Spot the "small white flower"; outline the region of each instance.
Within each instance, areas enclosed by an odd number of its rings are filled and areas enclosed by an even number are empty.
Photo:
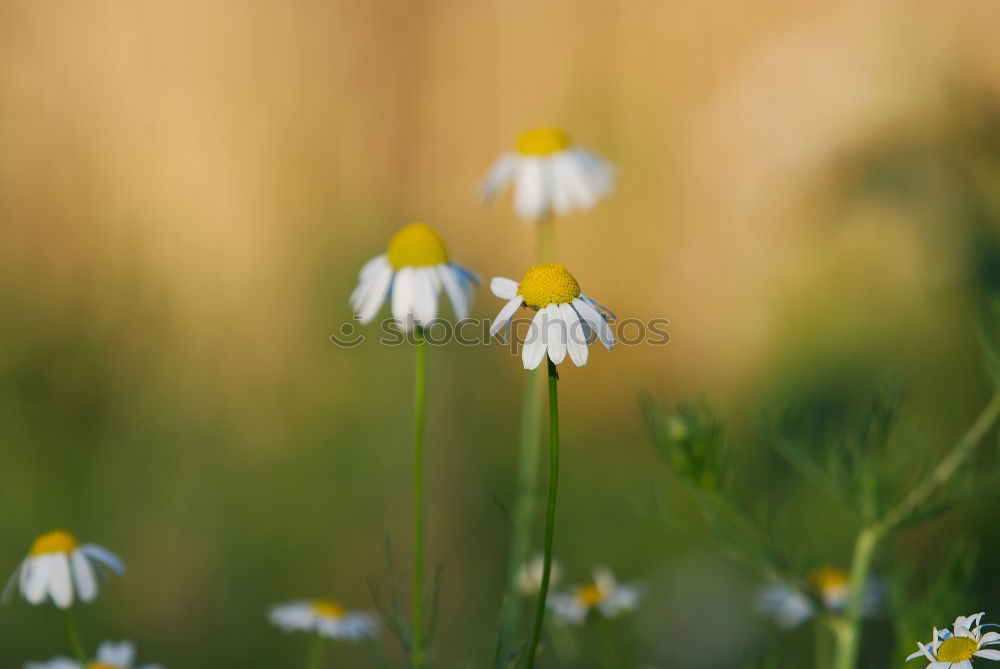
[[[610,570],[605,567],[595,568],[593,582],[563,593],[554,593],[549,597],[548,604],[558,619],[573,625],[580,625],[585,621],[589,612],[596,609],[603,617],[612,618],[637,608],[643,593],[642,588],[635,584],[619,584]]]
[[[57,607],[65,609],[73,605],[75,597],[85,603],[95,599],[98,593],[98,581],[106,575],[106,569],[120,574],[124,574],[124,565],[118,557],[106,549],[93,544],[79,544],[74,536],[62,530],[57,530],[39,537],[34,543],[28,555],[9,580],[4,592],[4,599],[8,598],[16,582],[23,597],[32,604],[39,605],[50,599]]]
[[[538,554],[520,567],[516,575],[516,582],[519,593],[527,597],[533,597],[538,595],[541,585],[544,567],[544,554]],[[554,587],[561,578],[561,566],[553,559],[550,570],[549,588]]]
[[[525,369],[536,369],[547,354],[552,363],[557,365],[562,362],[567,354],[577,367],[586,364],[591,333],[596,333],[597,337],[610,352],[616,342],[608,321],[615,318],[613,313],[581,292],[579,284],[562,264],[551,263],[532,267],[527,271],[519,284],[511,279],[496,277],[490,282],[493,295],[509,301],[501,309],[491,327],[490,334],[495,335],[507,325],[519,307],[528,306],[536,311],[522,348],[522,362]]]
[[[504,153],[492,166],[479,187],[484,201],[488,202],[510,182],[514,183],[514,207],[519,216],[532,223],[554,212],[561,215],[576,209],[589,209],[600,199],[610,194],[613,188],[615,171],[612,165],[592,152],[574,143],[564,131],[553,128],[540,128],[526,132],[519,138],[515,150]]]
[[[907,657],[907,661],[922,658],[930,662],[926,669],[972,669],[974,657],[996,661],[1000,660],[1000,650],[986,648],[990,646],[1000,645],[1000,632],[983,632],[980,622],[985,613],[981,612],[967,617],[959,616],[953,624],[953,630],[940,630],[934,628],[932,641],[926,645],[916,642],[919,650]]]
[[[787,629],[793,628],[817,614],[818,609],[841,614],[846,606],[848,595],[848,573],[839,568],[830,566],[821,566],[811,571],[805,578],[806,590],[783,583],[772,583],[761,588],[757,595],[756,606],[759,611],[772,616],[779,627]],[[863,615],[872,616],[876,614],[883,598],[882,589],[876,579],[868,579],[863,594]]]
[[[362,323],[368,323],[374,318],[386,300],[390,298],[393,317],[408,331],[415,325],[424,325],[437,318],[439,294],[443,288],[450,298],[457,320],[467,318],[472,300],[472,286],[479,283],[478,277],[467,269],[450,262],[443,240],[433,229],[422,223],[412,223],[396,233],[390,241],[387,252],[372,259],[363,266],[359,275],[359,283],[350,296],[350,304]]]
[[[95,660],[84,667],[74,660],[62,657],[57,657],[42,663],[27,663],[24,669],[162,669],[161,665],[152,664],[134,665],[135,657],[135,646],[129,641],[114,642],[106,641],[99,646]]]
[[[269,615],[270,622],[287,632],[298,631],[313,632],[327,638],[354,641],[375,637],[378,631],[378,623],[372,615],[362,612],[347,611],[337,603],[330,600],[320,599],[318,600],[300,600],[278,605],[271,608]]]

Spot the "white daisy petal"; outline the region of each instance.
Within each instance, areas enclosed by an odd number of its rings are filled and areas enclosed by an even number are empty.
[[[361,323],[369,323],[375,317],[385,301],[391,287],[394,271],[385,261],[371,276],[366,284],[359,285],[359,289],[364,285],[364,291],[352,305]]]
[[[79,550],[75,550],[70,554],[69,559],[73,580],[77,593],[82,601],[86,603],[94,600],[98,592],[97,578],[93,567],[83,552]]]
[[[975,654],[975,656],[980,657],[987,659],[994,660],[1000,660],[1000,650],[990,649],[979,649]]]
[[[123,641],[118,643],[106,641],[100,644],[97,653],[97,659],[99,663],[120,667],[131,667],[135,658],[135,647],[131,642]]]
[[[524,369],[531,370],[537,368],[545,356],[546,352],[546,329],[545,310],[540,310],[536,314],[532,321],[522,347],[522,362]]]
[[[13,573],[8,580],[0,597],[0,602],[6,603],[10,600],[15,590],[19,588],[23,591],[26,578],[25,561],[22,562]]]
[[[494,336],[507,325],[514,314],[523,304],[523,300],[520,295],[516,295],[504,305],[496,317],[490,328],[490,335]]]
[[[440,290],[440,279],[434,267],[414,268],[413,310],[418,324],[425,325],[437,317],[438,297]]]
[[[588,333],[585,323],[571,305],[563,303],[558,306],[566,327],[567,339],[567,349],[571,360],[578,367],[585,365],[588,358]]]
[[[30,556],[25,562],[23,569],[23,577],[21,581],[21,594],[30,603],[36,605],[40,604],[45,600],[51,571],[50,566],[50,555]]]
[[[393,317],[405,328],[411,327],[413,318],[413,295],[416,289],[416,281],[413,268],[403,267],[396,272],[392,283],[391,308]]]
[[[546,328],[545,333],[549,359],[556,365],[560,364],[565,357],[567,351],[566,332],[565,324],[558,305],[556,304],[550,304],[544,310],[546,313]]]
[[[600,341],[610,352],[614,345],[614,336],[609,325],[601,314],[588,302],[580,298],[573,299],[573,305],[581,316],[597,334]]]
[[[457,320],[461,321],[468,317],[471,300],[469,293],[461,287],[464,280],[463,275],[455,270],[451,265],[438,265],[437,270],[440,281],[451,302]]]
[[[507,152],[494,162],[481,183],[478,190],[483,201],[488,204],[496,194],[500,192],[510,181],[515,175],[518,165],[518,159],[516,154],[512,152]]]
[[[517,295],[519,284],[511,279],[502,277],[494,277],[491,281],[490,285],[491,291],[496,297],[509,300]]]
[[[547,210],[545,177],[544,175],[542,159],[520,157],[516,178],[514,205],[516,211],[525,220],[534,221],[540,218]]]
[[[65,609],[70,607],[73,602],[73,590],[69,559],[65,553],[54,553],[49,555],[49,567],[50,572],[49,585],[49,594],[53,602],[57,607]]]
[[[123,575],[126,570],[125,565],[119,557],[110,551],[100,546],[93,544],[85,544],[80,546],[79,550],[83,552],[87,557],[103,565],[119,575]]]

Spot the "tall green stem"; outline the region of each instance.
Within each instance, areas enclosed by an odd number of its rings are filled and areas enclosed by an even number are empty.
[[[834,669],[856,669],[860,645],[861,622],[864,611],[864,594],[875,552],[880,541],[890,533],[908,520],[939,490],[948,483],[963,465],[1000,417],[1000,391],[998,391],[954,446],[940,461],[937,467],[898,504],[880,518],[865,525],[857,535],[850,569],[848,597],[843,623],[838,629],[836,654]]]
[[[71,609],[67,608],[62,610],[65,625],[72,649],[75,656],[81,667],[87,667],[88,661],[80,633]]]
[[[325,656],[326,646],[324,638],[318,634],[315,634],[305,666],[305,669],[321,669],[323,665],[323,661]]]
[[[559,453],[558,376],[555,364],[548,360],[549,417],[550,435],[550,465],[548,497],[546,515],[543,572],[535,613],[532,635],[527,651],[525,669],[532,669],[540,638],[545,613],[547,594],[550,580],[553,546],[555,516],[558,487]]]
[[[512,641],[518,634],[521,623],[521,609],[517,587],[517,572],[528,560],[535,515],[538,481],[541,409],[541,393],[545,378],[540,370],[532,370],[529,374],[522,401],[520,437],[515,502],[512,514],[512,533],[507,564],[506,585],[500,613],[500,627],[494,661],[494,669],[502,669],[508,665]],[[536,223],[537,235],[536,262],[541,264],[552,261],[554,242],[554,220],[551,213],[546,213]]]
[[[410,653],[411,665],[413,669],[421,669],[424,665],[424,652],[422,635],[423,589],[422,577],[423,573],[423,452],[426,415],[426,365],[427,345],[421,328],[418,326],[414,329],[416,345],[413,446],[414,468],[413,490],[414,522],[412,582],[412,637]]]

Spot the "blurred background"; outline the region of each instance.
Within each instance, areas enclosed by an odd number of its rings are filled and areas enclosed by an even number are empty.
[[[515,217],[506,196],[487,211],[475,199],[476,185],[492,161],[528,127],[558,125],[621,168],[617,193],[595,209],[557,221],[557,254],[589,293],[625,317],[671,319],[669,346],[594,350],[586,368],[561,367],[564,453],[557,551],[570,581],[584,580],[598,563],[648,586],[647,600],[628,623],[637,666],[729,668],[771,652],[783,667],[807,666],[812,640],[807,629],[782,634],[751,612],[757,575],[650,521],[649,489],[672,496],[673,482],[650,445],[637,398],[706,397],[725,421],[746,499],[794,509],[788,521],[816,561],[846,565],[856,527],[852,514],[804,483],[766,447],[757,419],[795,400],[832,394],[864,403],[885,376],[896,374],[906,393],[900,434],[914,454],[945,450],[991,393],[977,341],[982,305],[1000,282],[1000,59],[995,45],[1000,6],[990,0],[797,2],[394,0],[0,1],[0,570],[13,571],[37,535],[59,526],[120,553],[130,569],[80,614],[86,638],[133,638],[143,660],[184,668],[296,666],[307,642],[267,626],[266,606],[277,601],[325,594],[352,608],[372,608],[366,578],[385,584],[383,538],[388,531],[403,565],[408,561],[412,354],[404,347],[337,348],[327,339],[352,317],[346,300],[364,261],[382,252],[392,232],[415,219],[439,229],[455,259],[483,275],[519,277],[533,259],[534,231]],[[432,349],[427,457],[428,563],[444,565],[441,617],[433,649],[440,667],[479,667],[491,658],[506,556],[523,371],[502,347]],[[881,568],[899,559],[930,575],[950,545],[965,537],[979,545],[976,582],[939,624],[999,601],[1000,542],[986,529],[994,499],[967,504],[887,546]],[[0,666],[68,653],[57,613],[16,600],[0,608]],[[364,649],[338,645],[336,666],[365,667]],[[472,315],[492,318],[501,303],[480,287]]]

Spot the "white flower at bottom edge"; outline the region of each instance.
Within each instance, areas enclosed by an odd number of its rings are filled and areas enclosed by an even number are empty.
[[[565,593],[554,593],[549,597],[548,605],[559,620],[570,624],[579,625],[585,621],[589,612],[595,610],[605,617],[612,618],[637,608],[644,590],[637,584],[619,584],[610,570],[605,567],[595,568],[593,583],[583,585]]]
[[[45,662],[40,663],[30,662],[25,665],[23,669],[162,669],[161,665],[149,664],[134,666],[135,654],[135,645],[128,641],[114,642],[106,641],[99,645],[96,659],[84,667],[74,660],[62,657],[57,657]]]
[[[932,641],[927,645],[917,642],[918,650],[907,657],[907,661],[921,658],[931,661],[926,669],[973,669],[973,658],[979,658],[1000,661],[1000,650],[992,649],[986,647],[1000,644],[1000,632],[983,632],[980,622],[985,613],[981,612],[967,617],[963,616],[956,618],[952,630],[940,630],[934,628]]]
[[[608,320],[616,318],[612,312],[584,294],[576,280],[562,264],[550,263],[529,268],[519,283],[507,278],[497,277],[491,281],[491,291],[499,298],[509,300],[501,309],[491,327],[490,334],[495,335],[506,327],[519,307],[528,306],[536,311],[522,347],[522,362],[525,369],[531,370],[537,368],[547,354],[552,363],[558,365],[568,356],[577,367],[587,364],[588,347],[592,332],[610,352],[616,342]]]
[[[93,544],[80,544],[72,534],[61,530],[56,530],[41,536],[33,544],[28,555],[9,580],[3,595],[4,600],[8,599],[16,581],[22,595],[29,603],[38,605],[49,599],[59,608],[68,609],[74,602],[74,593],[79,600],[86,603],[95,599],[98,593],[98,579],[104,576],[103,568],[119,574],[124,574],[124,565],[118,557],[106,549]]]
[[[336,602],[324,599],[300,600],[273,606],[269,614],[270,622],[287,632],[297,631],[312,632],[328,638],[355,641],[375,637],[378,632],[378,621],[371,615],[364,612],[347,611]]]
[[[407,331],[415,325],[423,326],[437,318],[440,293],[443,287],[451,302],[458,321],[467,318],[472,300],[472,287],[480,281],[471,271],[451,262],[442,239],[433,229],[422,223],[412,223],[395,234],[390,241],[387,252],[374,258],[365,264],[360,271],[358,284],[350,297],[350,305],[362,323],[368,323],[375,317],[386,300],[390,299],[392,315]]]
[[[514,184],[514,209],[524,221],[534,222],[554,212],[561,215],[576,209],[589,209],[600,199],[610,194],[613,189],[615,173],[614,166],[590,151],[574,143],[566,132],[555,128],[538,128],[524,133],[517,142],[516,150],[506,152],[492,165],[480,186],[480,192],[484,201],[488,203],[510,182]]]
[[[538,595],[542,581],[544,566],[544,555],[539,553],[519,568],[516,575],[516,584],[518,592],[523,596],[530,597]],[[550,569],[549,587],[555,586],[561,578],[561,567],[557,561],[553,559]]]

